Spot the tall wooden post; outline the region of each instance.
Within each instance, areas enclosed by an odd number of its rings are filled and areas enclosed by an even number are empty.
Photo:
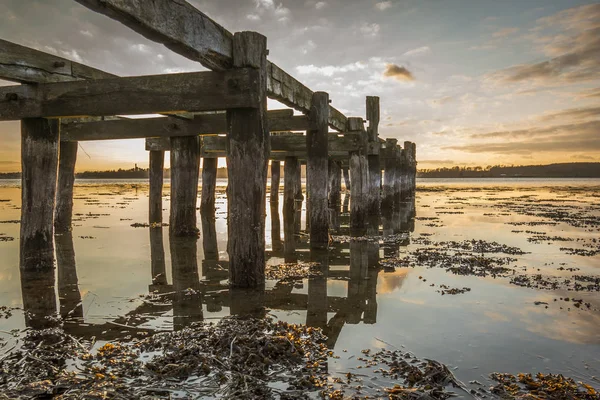
[[[411,154],[412,158],[411,169],[412,185],[412,189],[413,197],[416,190],[416,179],[417,171],[416,150],[416,143],[412,142],[414,143],[411,143]]]
[[[149,153],[149,219],[150,224],[158,223],[158,224],[162,223],[162,200],[163,180],[164,158],[164,151],[152,150]]]
[[[399,201],[403,201],[410,196],[409,167],[409,159],[410,151],[407,147],[407,142],[405,142],[405,148],[400,150],[400,160],[398,166],[398,177],[400,189],[399,192]]]
[[[306,136],[308,157],[307,166],[307,208],[309,212],[307,218],[310,222],[310,248],[326,248],[328,244],[328,201],[327,197],[328,179],[328,130],[329,108],[329,95],[324,92],[315,92],[312,97],[312,101],[309,116],[309,129]]]
[[[230,284],[235,287],[258,287],[264,285],[265,253],[265,202],[268,156],[270,151],[269,131],[266,118],[267,102],[266,92],[267,76],[266,62],[267,46],[266,37],[254,32],[237,32],[233,38],[233,68],[251,67],[260,71],[259,92],[255,95],[258,100],[257,108],[227,110],[228,140],[227,162],[228,168],[228,249],[230,264]]]
[[[380,148],[378,128],[380,117],[379,97],[373,96],[367,96],[366,101],[366,114],[369,125],[367,130],[368,134],[368,180],[367,203],[367,210],[369,225],[369,234],[377,234],[379,229],[380,219],[381,187],[381,173],[380,156],[379,152]]]
[[[59,142],[59,121],[55,119],[32,118],[21,120],[22,199],[20,234],[20,271],[36,272],[53,271],[54,265],[53,222],[56,190]]]
[[[406,151],[398,146],[397,145],[396,150],[397,154],[395,166],[396,169],[394,185],[394,201],[396,205],[398,202],[402,201],[402,197],[407,193],[406,188],[407,177],[406,176]]]
[[[298,190],[301,185],[300,174],[300,165],[297,157],[286,157],[284,167],[284,196],[283,211],[284,233],[284,251],[286,262],[294,258],[295,246],[295,240],[294,236],[295,232],[297,215],[296,210],[296,198],[298,194]]]
[[[368,182],[367,143],[367,137],[362,118],[348,117],[348,132],[359,136],[359,140],[361,144],[358,151],[354,151],[350,153],[350,166],[351,192],[350,228],[353,235],[361,235],[365,233],[367,217],[367,194],[369,189]]]
[[[279,189],[281,172],[281,168],[280,161],[271,161],[271,177],[270,198],[270,202],[271,206],[278,204],[279,200]]]
[[[215,195],[217,174],[218,158],[208,158],[204,157],[202,164],[202,177],[201,204],[200,208],[202,214],[212,214],[214,217],[215,209]]]
[[[339,221],[341,201],[341,170],[339,161],[331,160],[330,158],[328,167],[329,177],[329,223],[331,228],[337,231],[340,227],[340,221]]]
[[[186,137],[171,137],[171,144],[170,160],[171,168],[171,196],[170,219],[170,234],[177,237],[192,236],[197,236],[198,233],[196,211],[199,172],[200,154],[200,144],[198,136],[188,136]]]
[[[383,194],[381,206],[382,212],[383,215],[389,218],[393,210],[395,200],[394,195],[397,167],[397,158],[396,160],[397,152],[396,150],[397,146],[397,139],[386,139],[385,150],[386,157],[384,167],[384,173]]]
[[[73,191],[75,176],[75,167],[77,155],[78,142],[66,142],[60,142],[58,177],[58,183],[56,197],[56,206],[54,218],[54,229],[56,233],[63,233],[71,230],[73,203]]]
[[[347,167],[343,167],[345,168],[342,168],[343,175],[345,188],[346,191],[350,191],[351,187],[350,180],[349,172],[349,168]]]

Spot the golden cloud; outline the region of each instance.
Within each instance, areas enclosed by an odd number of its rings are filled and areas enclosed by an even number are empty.
[[[407,69],[403,66],[400,66],[396,64],[388,63],[385,70],[383,74],[386,77],[390,77],[395,79],[399,81],[411,81],[415,80],[413,74]]]

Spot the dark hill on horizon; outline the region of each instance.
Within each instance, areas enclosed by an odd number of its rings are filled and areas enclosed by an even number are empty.
[[[423,178],[501,178],[510,177],[533,178],[600,178],[600,163],[554,163],[556,164],[542,165],[512,166],[467,167],[462,167],[442,168],[422,170],[418,172],[417,176]]]

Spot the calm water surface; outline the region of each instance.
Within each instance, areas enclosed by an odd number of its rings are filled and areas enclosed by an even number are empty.
[[[575,273],[600,277],[600,224],[600,180],[542,179],[431,179],[419,181],[415,202],[408,202],[400,224],[402,231],[394,243],[335,242],[328,253],[329,276],[288,283],[268,281],[263,304],[252,304],[249,298],[235,300],[227,295],[227,223],[225,181],[218,181],[215,225],[207,226],[195,249],[170,249],[168,232],[130,225],[147,222],[148,186],[145,181],[78,181],[75,189],[73,234],[57,237],[57,302],[62,315],[71,316],[65,330],[83,337],[97,336],[99,343],[131,333],[122,326],[170,329],[197,319],[217,319],[245,309],[266,307],[269,314],[290,322],[310,324],[324,328],[339,359],[330,359],[329,372],[343,374],[359,365],[355,359],[362,349],[394,346],[448,365],[460,380],[487,382],[489,372],[559,372],[598,387],[600,374],[600,293],[596,291],[569,292],[564,286],[551,291],[510,285],[510,279],[455,275],[442,268],[411,267],[379,268],[379,263],[385,259],[401,259],[432,243],[475,239],[516,247],[526,252],[509,265],[519,273],[567,279]],[[15,181],[4,181],[0,186],[0,305],[23,307],[18,261],[20,189]],[[301,230],[295,241],[298,249],[291,255],[282,250],[284,234],[283,220],[272,230],[273,215],[267,206],[267,243],[270,266],[293,260],[311,260],[306,240],[304,210]],[[143,297],[154,291],[165,292],[184,290],[189,287],[199,288],[204,295],[197,300],[159,304],[149,302]],[[16,310],[10,318],[0,320],[0,334],[10,341],[9,330],[26,328],[23,312]],[[471,290],[458,295],[440,294],[440,285]],[[560,299],[565,297],[581,299],[591,307],[576,307]],[[167,186],[164,193],[164,221],[168,221],[169,196]],[[584,223],[578,224],[564,220],[563,215],[577,215]],[[342,235],[347,227],[348,215],[341,213]],[[564,248],[592,251],[580,256]],[[207,243],[211,232],[215,233],[216,242]]]

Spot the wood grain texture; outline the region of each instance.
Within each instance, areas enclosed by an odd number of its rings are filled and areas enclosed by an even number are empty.
[[[75,168],[77,156],[78,142],[60,142],[59,158],[58,179],[56,198],[56,203],[54,221],[54,226],[55,232],[60,233],[68,232],[71,230],[73,203],[73,189],[75,177]]]
[[[162,201],[163,181],[164,159],[164,151],[150,151],[149,154],[149,224],[158,223],[162,223],[163,219],[162,214]]]
[[[53,121],[35,118],[21,120],[21,166],[22,170],[21,187],[22,196],[20,238],[20,267],[21,271],[41,273],[53,270],[54,264],[53,227],[59,151],[59,126],[58,121]]]
[[[281,172],[281,161],[271,161],[271,175],[270,198],[270,202],[271,206],[276,206],[279,202],[279,191]]]
[[[228,179],[227,195],[228,201],[228,251],[230,263],[229,280],[231,287],[256,288],[264,286],[265,251],[266,186],[269,150],[269,132],[267,122],[267,102],[266,89],[267,83],[266,66],[267,38],[255,32],[239,32],[234,35],[233,46],[233,68],[253,68],[258,76],[258,108],[252,109],[247,108],[233,109],[227,111],[228,136],[227,157]]]
[[[103,120],[83,121],[79,119],[75,120],[71,119],[61,123],[61,141],[79,141],[145,138],[223,134],[227,132],[226,114],[222,113],[217,114],[194,114],[190,120],[170,117],[162,118],[138,118],[134,119],[122,118]],[[267,112],[268,124],[271,132],[278,131],[304,130],[308,129],[308,118],[304,116],[292,116],[293,110],[274,110]]]
[[[203,158],[202,165],[202,180],[201,203],[200,209],[202,213],[208,214],[212,214],[214,219],[215,207],[215,193],[217,173],[218,158]]]
[[[199,136],[189,136],[187,137],[175,137],[171,138],[170,164],[171,168],[171,198],[169,227],[171,236],[179,237],[190,236],[197,236],[198,230],[197,226],[196,207],[199,174],[200,152]]]
[[[329,108],[329,95],[325,92],[315,92],[312,97],[312,102],[309,115],[310,127],[306,136],[306,145],[308,158],[307,163],[307,197],[308,215],[310,230],[310,244],[312,249],[327,248],[329,239],[328,203],[327,199],[328,185],[328,130]]]
[[[258,75],[254,69],[242,69],[223,72],[204,72],[105,79],[88,81],[80,81],[0,87],[0,120],[13,120],[25,118],[50,117],[92,116],[157,113],[173,111],[199,111],[222,110],[234,107],[257,107]]]

